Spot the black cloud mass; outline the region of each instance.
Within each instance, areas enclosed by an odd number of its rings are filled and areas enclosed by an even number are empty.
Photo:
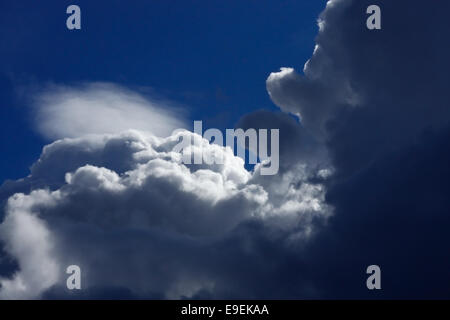
[[[224,148],[201,141],[208,152],[222,152],[226,160],[223,165],[190,166],[182,164],[174,146],[181,136],[201,137],[185,130],[164,138],[135,130],[115,134],[93,135],[59,140],[45,147],[27,178],[4,183],[0,190],[3,205],[0,228],[0,298],[273,298],[277,299],[344,298],[450,298],[450,168],[450,97],[449,93],[450,45],[446,39],[450,33],[449,2],[405,1],[330,0],[319,18],[315,50],[300,73],[289,67],[270,74],[266,82],[268,94],[282,112],[257,111],[243,116],[236,127],[245,128],[280,128],[280,172],[274,176],[261,176],[258,164],[252,172],[245,170],[243,161]],[[65,266],[78,264],[83,271],[83,290],[75,293],[65,289]],[[381,267],[382,290],[368,290],[366,268],[373,263]],[[381,6],[382,30],[368,30],[366,8],[373,4]]]

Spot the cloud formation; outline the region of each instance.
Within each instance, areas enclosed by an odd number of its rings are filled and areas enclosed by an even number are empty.
[[[450,47],[442,44],[438,35],[444,35],[450,28],[444,17],[439,18],[448,5],[429,6],[420,1],[378,1],[382,14],[382,30],[368,30],[366,26],[366,8],[374,2],[367,1],[335,0],[328,2],[326,9],[321,13],[318,22],[320,28],[316,40],[316,46],[311,58],[305,63],[302,75],[292,68],[283,68],[278,72],[271,73],[266,82],[267,89],[272,99],[283,111],[298,115],[304,127],[327,144],[330,154],[339,168],[350,173],[360,169],[382,154],[411,142],[426,128],[438,129],[446,126],[450,118],[449,98],[444,85],[447,81],[445,72],[450,66],[447,58],[450,51]]]
[[[78,263],[82,269],[85,288],[77,297],[240,298],[448,298],[450,256],[447,252],[449,220],[450,100],[447,90],[450,48],[443,40],[450,31],[447,15],[450,5],[447,1],[431,6],[421,1],[376,1],[382,10],[382,30],[366,29],[366,9],[373,1],[331,0],[320,17],[316,48],[301,73],[290,67],[271,74],[266,83],[271,100],[285,113],[259,111],[243,116],[237,126],[244,128],[280,128],[280,170],[277,176],[259,176],[257,165],[253,173],[246,171],[242,161],[225,148],[213,145],[186,130],[161,138],[151,133],[135,130],[57,140],[46,147],[27,178],[1,186],[0,197],[7,200],[0,230],[3,256],[15,261],[2,279],[1,297],[51,298],[72,296],[64,287],[64,266]],[[209,152],[221,152],[226,160],[223,165],[185,165],[179,162],[183,154],[173,150],[182,135],[190,135]],[[381,265],[383,289],[376,292],[367,290],[365,269],[370,264]],[[200,151],[195,147],[182,151],[190,154]],[[74,130],[74,135],[92,132]],[[299,121],[286,113],[298,115]],[[34,281],[37,274],[43,281]]]
[[[449,228],[448,209],[449,177],[448,164],[449,154],[450,96],[447,92],[450,46],[442,41],[450,31],[450,26],[446,14],[450,7],[447,1],[432,6],[423,1],[400,1],[332,0],[318,19],[319,30],[313,55],[305,64],[302,73],[287,67],[271,74],[266,81],[267,89],[274,103],[284,111],[299,116],[302,125],[318,140],[325,143],[335,174],[327,183],[326,201],[335,208],[335,215],[303,254],[311,271],[306,275],[321,298],[448,298],[449,272],[450,259],[446,247],[450,240],[445,230]],[[377,292],[368,291],[365,286],[365,268],[372,264],[381,265],[383,289]],[[381,9],[382,30],[367,30],[366,25],[366,8],[376,3]]]
[[[86,83],[78,86],[51,85],[39,91],[33,99],[37,130],[44,136],[52,140],[71,137],[77,137],[89,134],[118,133],[130,129],[147,131],[159,136],[168,136],[176,129],[185,127],[184,115],[179,108],[172,106],[166,101],[160,101],[112,83]]]
[[[159,138],[151,134],[138,131],[128,131],[124,133],[59,140],[45,148],[41,157],[32,169],[32,174],[39,174],[42,167],[46,175],[44,179],[56,181],[53,188],[39,188],[27,194],[17,193],[10,197],[6,206],[4,220],[0,227],[5,251],[18,262],[19,268],[12,278],[1,280],[2,288],[0,293],[3,298],[36,298],[54,290],[65,290],[65,268],[72,264],[80,265],[85,289],[113,287],[126,289],[136,296],[158,296],[170,298],[192,297],[200,292],[212,294],[228,290],[225,278],[231,270],[220,270],[217,264],[225,258],[220,253],[224,240],[239,245],[239,254],[257,254],[247,242],[254,236],[271,238],[279,234],[286,240],[277,245],[282,247],[311,238],[313,220],[326,220],[333,212],[324,202],[325,189],[322,184],[307,181],[314,172],[301,165],[296,172],[288,172],[277,178],[277,185],[266,191],[263,176],[259,176],[259,166],[253,174],[245,169],[243,160],[233,155],[231,149],[218,146],[189,131],[181,131],[166,138]],[[181,161],[183,154],[197,153],[200,145],[205,154],[221,153],[225,160],[223,165],[184,165]],[[265,233],[249,231],[248,240],[238,240],[233,232],[249,223],[258,223]],[[197,145],[175,153],[174,148],[185,134],[197,140]],[[114,163],[108,164],[100,155],[108,154],[110,147],[114,146]],[[237,287],[229,293],[235,296]],[[272,263],[262,258],[261,263]]]

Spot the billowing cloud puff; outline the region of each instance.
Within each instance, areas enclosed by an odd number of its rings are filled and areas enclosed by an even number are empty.
[[[189,131],[178,131],[165,139],[139,131],[128,131],[120,134],[87,136],[80,138],[59,140],[45,147],[40,159],[33,167],[29,177],[15,184],[19,190],[24,183],[29,187],[34,175],[53,184],[24,193],[15,193],[7,202],[4,221],[0,226],[0,232],[5,251],[17,261],[19,268],[11,278],[2,278],[1,298],[35,298],[53,290],[62,290],[65,286],[65,268],[71,264],[79,265],[83,273],[83,286],[88,292],[94,288],[123,288],[138,296],[156,296],[174,298],[191,297],[203,291],[213,295],[230,289],[229,294],[239,295],[224,279],[234,271],[217,266],[222,259],[220,249],[224,241],[235,242],[241,253],[256,254],[250,243],[255,231],[248,230],[248,239],[237,239],[234,233],[247,224],[257,223],[265,230],[257,235],[268,239],[282,235],[283,240],[274,240],[281,249],[310,238],[315,220],[325,220],[333,211],[324,202],[325,189],[321,183],[309,181],[314,172],[305,165],[299,165],[296,171],[282,174],[270,183],[264,183],[264,176],[258,176],[259,166],[252,173],[246,170],[242,159],[233,155],[231,149],[218,146]],[[184,165],[181,157],[202,151],[204,155],[221,153],[223,164]],[[178,152],[176,147],[183,138],[190,138],[197,143]],[[261,264],[274,263],[262,257]]]

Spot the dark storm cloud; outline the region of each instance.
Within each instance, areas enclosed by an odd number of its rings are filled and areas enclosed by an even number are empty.
[[[427,127],[438,128],[446,125],[450,115],[450,98],[447,93],[450,47],[444,39],[450,31],[450,25],[444,14],[449,7],[448,3],[428,4],[423,1],[356,1],[336,0],[330,2],[318,21],[321,28],[317,37],[317,46],[312,57],[305,66],[305,75],[296,74],[294,70],[286,70],[271,75],[267,81],[267,87],[274,102],[286,111],[300,114],[304,126],[326,141],[334,161],[340,170],[352,172],[366,165],[381,153],[389,151],[412,140]],[[366,26],[366,8],[372,4],[379,4],[382,12],[382,30],[368,30]]]
[[[450,31],[450,23],[446,17],[450,4],[446,2],[430,3],[423,1],[356,1],[336,0],[330,2],[319,20],[320,30],[315,51],[301,75],[289,68],[273,74],[267,79],[267,87],[274,102],[285,111],[300,115],[303,125],[326,144],[336,173],[327,185],[327,202],[335,208],[335,214],[303,254],[310,273],[305,277],[312,281],[320,297],[331,298],[448,298],[450,282],[450,256],[447,247],[450,242],[449,198],[450,96],[448,92],[450,64],[449,60],[450,46],[445,39]],[[365,288],[365,268],[372,264],[380,264],[382,272],[382,291],[372,292]],[[372,4],[380,5],[382,15],[382,29],[370,31],[365,26],[365,9]]]
[[[450,191],[450,154],[449,149],[450,127],[438,131],[426,133],[414,145],[405,147],[375,160],[370,166],[347,179],[338,181],[328,189],[327,199],[335,208],[335,216],[331,218],[327,227],[315,240],[305,255],[313,271],[310,277],[321,291],[323,298],[448,298],[450,279],[450,255],[448,251],[450,220],[450,199],[448,195]],[[382,292],[370,292],[365,287],[365,267],[372,264],[380,265],[382,272]]]
[[[280,172],[285,172],[290,170],[297,164],[301,163],[316,167],[329,168],[327,151],[324,145],[318,142],[316,138],[307,131],[303,127],[295,118],[287,114],[279,112],[276,113],[264,110],[261,110],[242,116],[235,127],[246,130],[250,128],[259,129],[279,129],[280,133],[279,145],[280,161]],[[271,149],[269,145],[268,149]]]

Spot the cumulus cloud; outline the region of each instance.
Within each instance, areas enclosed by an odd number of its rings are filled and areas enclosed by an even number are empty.
[[[86,83],[78,86],[50,85],[38,91],[33,98],[36,126],[38,131],[44,136],[52,140],[69,137],[77,137],[88,134],[118,133],[130,129],[147,131],[159,136],[169,136],[174,129],[185,128],[184,115],[180,108],[173,106],[170,102],[157,100],[115,84],[107,83]]]
[[[53,188],[38,188],[30,193],[17,193],[9,199],[1,227],[5,251],[17,261],[19,268],[11,279],[2,279],[1,295],[5,298],[25,297],[35,298],[52,291],[64,289],[64,272],[67,265],[76,264],[82,268],[84,289],[110,287],[125,288],[137,296],[158,296],[171,298],[192,297],[200,292],[215,294],[229,290],[236,296],[239,292],[225,280],[233,271],[222,269],[216,264],[225,258],[220,253],[224,240],[240,246],[241,255],[257,253],[248,242],[256,233],[249,228],[247,240],[238,239],[234,232],[250,223],[260,224],[264,230],[258,236],[270,238],[278,234],[286,238],[277,245],[282,247],[311,238],[313,219],[327,219],[333,212],[324,202],[324,188],[322,184],[309,181],[311,171],[299,170],[293,178],[289,172],[279,176],[276,187],[265,184],[263,175],[258,178],[259,166],[251,173],[244,168],[244,161],[233,154],[230,148],[220,147],[189,131],[179,131],[166,138],[157,137],[149,133],[134,130],[115,134],[59,140],[45,148],[31,175],[45,173],[44,179],[56,181]],[[181,157],[198,152],[200,147],[205,155],[220,152],[225,164],[183,165]],[[179,151],[175,148],[183,137],[195,140],[196,144]],[[107,163],[102,155],[108,154],[114,145],[114,163]],[[272,263],[262,258],[261,263]]]

